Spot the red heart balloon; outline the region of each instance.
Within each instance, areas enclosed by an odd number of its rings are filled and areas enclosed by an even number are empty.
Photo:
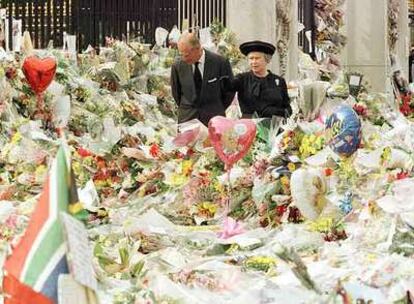
[[[246,155],[255,138],[256,132],[256,125],[252,120],[248,119],[233,120],[220,116],[216,116],[210,120],[208,127],[210,141],[219,157],[225,164],[227,171],[239,160]]]
[[[55,75],[57,64],[54,58],[49,57],[42,59],[36,56],[28,56],[24,61],[22,68],[24,74],[29,84],[32,89],[36,94],[40,94],[45,91],[52,81]]]

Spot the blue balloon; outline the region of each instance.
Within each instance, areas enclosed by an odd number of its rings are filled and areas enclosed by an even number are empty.
[[[349,156],[353,154],[358,148],[360,144],[361,140],[361,123],[359,118],[356,112],[349,106],[345,105],[342,105],[335,109],[333,113],[326,122],[326,129],[328,133],[328,142],[333,151],[341,155],[345,156]]]

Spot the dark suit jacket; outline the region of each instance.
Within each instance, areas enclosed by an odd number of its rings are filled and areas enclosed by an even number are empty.
[[[197,96],[193,78],[193,74],[192,65],[186,63],[180,59],[176,60],[171,69],[171,82],[172,94],[178,106],[178,122],[180,123],[194,119],[198,119],[206,125],[212,117],[219,115],[225,116],[225,110],[231,103],[235,93],[226,91],[221,81],[224,77],[233,79],[233,76],[230,64],[228,60],[212,52],[205,50],[205,59],[201,95],[197,104],[196,103]]]

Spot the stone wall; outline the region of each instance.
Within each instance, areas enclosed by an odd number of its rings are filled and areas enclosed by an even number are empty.
[[[228,0],[227,13],[227,27],[236,33],[237,36],[240,43],[251,40],[261,40],[276,44],[276,0]],[[287,80],[291,80],[297,78],[297,37],[296,33],[297,25],[296,19],[297,1],[293,0],[294,6],[293,10],[294,14],[292,19],[290,44],[289,51],[289,62],[288,66]],[[278,74],[278,59],[276,54],[272,62],[271,70],[277,74]]]
[[[364,74],[371,85],[373,91],[388,93],[392,93],[389,80],[392,72],[389,60],[389,50],[387,38],[388,33],[387,22],[387,0],[346,0],[346,6],[345,17],[346,22],[345,29],[348,42],[342,55],[342,62],[346,70],[360,72]],[[400,68],[408,78],[408,47],[409,43],[408,32],[408,10],[406,0],[401,0],[399,20],[399,40],[397,44],[396,50]]]

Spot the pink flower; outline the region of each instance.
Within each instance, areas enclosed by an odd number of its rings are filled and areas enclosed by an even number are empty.
[[[223,223],[222,230],[218,233],[218,237],[222,239],[227,239],[233,236],[244,233],[245,231],[241,223],[237,221],[230,217],[226,217]]]
[[[325,125],[325,117],[324,117],[321,115],[320,115],[314,120],[317,122],[321,124],[321,125]]]
[[[13,229],[15,229],[17,227],[18,217],[16,214],[14,214],[10,215],[6,220],[5,223],[6,227]]]
[[[121,189],[118,194],[118,199],[123,200],[127,198],[128,198],[129,194],[128,192],[127,192],[123,189]]]
[[[190,206],[194,204],[201,199],[200,198],[199,192],[200,186],[198,178],[192,178],[184,188],[183,191],[184,199],[184,203],[188,206]]]
[[[218,287],[218,291],[223,292],[228,292],[233,290],[240,284],[241,276],[240,272],[232,270],[233,271],[227,271],[223,273],[220,280],[219,281]]]

